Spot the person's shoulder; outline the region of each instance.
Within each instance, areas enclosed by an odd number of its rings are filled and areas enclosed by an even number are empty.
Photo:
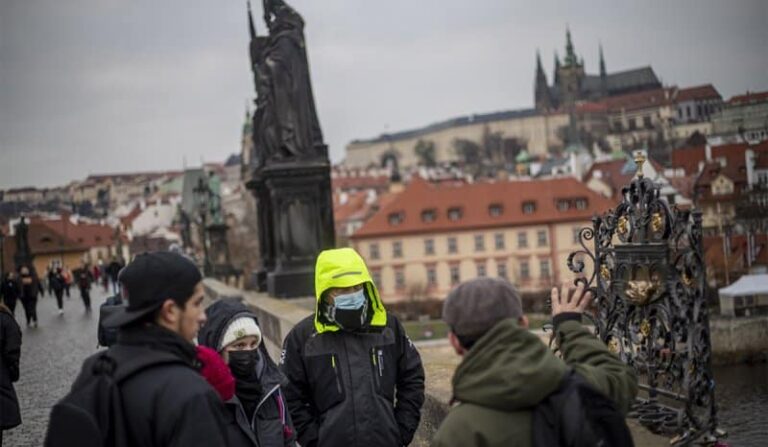
[[[291,333],[305,337],[310,335],[315,330],[314,321],[315,317],[313,313],[303,319],[297,324],[294,327],[291,331]]]
[[[442,422],[435,437],[436,445],[470,445],[480,439],[484,440],[492,445],[530,445],[529,435],[531,419],[531,411],[525,410],[508,412],[470,403],[461,403],[452,407]]]

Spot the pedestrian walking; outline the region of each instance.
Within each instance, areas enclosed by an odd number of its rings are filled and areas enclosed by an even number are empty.
[[[69,297],[70,299],[70,289],[73,282],[73,277],[72,272],[69,267],[65,266],[64,266],[63,270],[63,274],[65,281],[65,293],[68,299]]]
[[[284,342],[281,366],[290,382],[284,390],[300,445],[308,447],[388,447],[409,445],[419,423],[421,407],[424,401],[424,372],[419,354],[396,317],[386,312],[376,287],[362,258],[351,248],[325,250],[318,255],[315,271],[316,308],[314,313],[302,321],[290,331]]]
[[[112,284],[113,291],[114,295],[120,292],[118,284],[118,276],[120,271],[123,267],[123,263],[119,261],[117,257],[113,257],[111,262],[107,267],[107,273],[109,277]]]
[[[119,328],[118,342],[114,345],[86,359],[70,393],[52,409],[45,443],[47,447],[93,445],[93,439],[102,439],[104,445],[161,447],[166,446],[203,447],[229,445],[226,435],[224,404],[218,395],[198,372],[195,347],[193,341],[206,317],[203,308],[204,292],[201,275],[194,263],[178,255],[166,251],[141,254],[118,277],[126,293],[127,306],[104,322],[109,326]],[[103,408],[110,408],[115,411],[104,412]],[[94,420],[99,425],[94,430]]]
[[[20,270],[20,279],[21,299],[26,319],[27,327],[33,326],[38,327],[37,309],[38,295],[43,293],[43,289],[35,273],[34,268],[30,268],[26,266],[22,266]]]
[[[2,298],[2,302],[9,308],[11,315],[15,316],[15,310],[17,302],[21,295],[21,291],[20,286],[16,278],[15,272],[11,271],[6,274],[5,277],[0,285],[0,295]]]
[[[56,269],[49,274],[49,286],[55,296],[58,308],[59,315],[63,315],[63,298],[64,290],[66,285],[65,282],[66,282],[61,268],[57,267]]]
[[[433,447],[464,447],[469,446],[528,447],[534,445],[571,445],[632,446],[632,440],[625,423],[625,415],[637,392],[637,381],[631,368],[626,365],[580,323],[581,317],[593,297],[580,284],[572,295],[567,285],[551,291],[552,310],[554,329],[562,359],[558,357],[534,334],[530,332],[517,290],[506,281],[494,278],[481,278],[458,285],[448,296],[443,307],[443,318],[450,328],[449,342],[462,359],[453,376],[453,405],[438,430],[432,442]],[[572,432],[557,424],[561,421],[568,421],[563,425],[577,429]],[[600,421],[590,420],[595,413],[606,419]]]
[[[295,431],[290,418],[282,388],[286,379],[269,355],[262,341],[262,333],[256,316],[242,303],[236,299],[221,299],[206,309],[206,322],[198,336],[199,344],[213,349],[220,354],[229,367],[235,379],[235,394],[226,400],[228,433],[231,446],[282,447],[295,447]]]
[[[79,269],[75,270],[74,274],[75,276],[80,293],[86,312],[91,312],[91,306],[90,291],[93,278],[91,271],[87,263],[83,263]]]
[[[22,338],[21,331],[13,315],[8,307],[0,302],[0,447],[2,447],[3,432],[21,424],[21,418],[19,406],[13,383],[17,381],[20,375],[19,364],[21,352],[21,342]]]

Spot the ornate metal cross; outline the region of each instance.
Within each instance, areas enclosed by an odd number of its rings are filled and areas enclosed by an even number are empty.
[[[635,157],[638,173],[631,183],[622,189],[622,199],[616,208],[593,218],[593,227],[580,229],[579,241],[582,248],[568,256],[568,268],[580,276],[576,281],[584,283],[595,296],[596,314],[587,316],[594,324],[597,335],[624,361],[633,367],[640,381],[644,397],[638,399],[630,415],[655,433],[673,436],[672,444],[681,445],[695,442],[712,443],[726,434],[717,428],[714,382],[711,369],[711,350],[707,304],[705,298],[706,276],[702,252],[701,212],[670,207],[660,195],[660,185],[643,176],[644,155]],[[585,269],[585,261],[591,261],[592,269]],[[593,241],[592,248],[588,247],[588,241]]]

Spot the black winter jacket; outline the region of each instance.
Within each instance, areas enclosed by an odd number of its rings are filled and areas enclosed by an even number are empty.
[[[242,402],[247,398],[239,392],[225,404],[228,410],[226,418],[230,446],[287,447],[295,446],[295,432],[281,388],[288,382],[270,357],[262,342],[258,348],[262,359],[262,371],[260,376],[260,385],[264,393],[257,402],[249,402],[251,406],[257,406],[252,418],[247,415]],[[206,309],[207,322],[198,334],[198,342],[217,351],[228,325],[237,318],[244,316],[251,317],[259,324],[258,319],[240,300],[228,298],[217,301]]]
[[[398,320],[388,313],[386,326],[358,332],[341,331],[317,333],[314,323],[314,315],[308,317],[291,330],[284,343],[282,367],[291,384],[285,388],[289,408],[299,434],[300,445],[307,447],[388,447],[408,445],[411,441],[419,423],[421,406],[424,400],[424,373],[420,357]]]
[[[125,381],[120,388],[128,433],[132,433],[131,446],[154,447],[229,446],[224,421],[226,411],[219,397],[197,370],[196,352],[193,345],[169,330],[153,325],[129,328],[119,331],[117,346],[123,345],[144,351],[147,356],[169,356],[178,359],[178,363],[157,365],[137,373]],[[96,354],[85,361],[82,371],[90,371],[93,363],[100,354]],[[77,387],[84,376],[82,372],[72,387]]]
[[[21,421],[19,406],[13,383],[20,378],[19,364],[21,349],[21,331],[14,317],[5,311],[0,310],[0,430],[6,430],[20,425]]]

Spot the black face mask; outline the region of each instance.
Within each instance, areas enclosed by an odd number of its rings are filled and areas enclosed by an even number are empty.
[[[334,321],[343,329],[355,331],[363,327],[367,318],[367,306],[364,306],[359,309],[335,309]]]
[[[231,351],[228,353],[229,359],[229,366],[235,378],[243,380],[248,379],[256,375],[256,368],[260,355],[258,349],[252,349],[254,350],[235,351]]]

